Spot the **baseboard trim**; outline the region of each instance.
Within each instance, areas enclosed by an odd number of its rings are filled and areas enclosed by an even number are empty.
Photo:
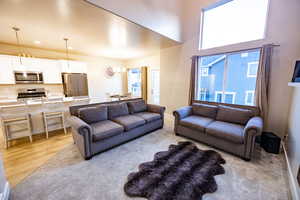
[[[10,195],[10,186],[8,182],[6,182],[4,188],[3,193],[0,194],[0,200],[8,200]]]
[[[287,153],[286,148],[284,144],[282,144],[285,157],[287,163],[288,173],[288,177],[290,186],[291,196],[292,200],[300,200],[299,197],[297,189],[296,181],[294,177],[292,172],[291,167]]]

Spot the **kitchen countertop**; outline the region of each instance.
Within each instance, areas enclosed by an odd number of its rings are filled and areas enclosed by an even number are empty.
[[[19,106],[36,106],[41,105],[44,103],[40,100],[27,100],[26,103],[21,101],[19,101],[20,103],[18,104],[18,100],[16,99],[3,99],[1,100],[0,101],[0,108],[14,107]],[[110,101],[105,101],[99,98],[95,98],[85,97],[80,98],[68,97],[64,97],[62,102],[65,103],[73,103],[83,101],[85,101],[85,104],[92,104],[105,103]],[[129,99],[137,99],[141,97],[139,97],[133,97]],[[58,97],[56,97],[51,97],[48,99],[54,99]],[[56,103],[60,102],[62,101],[59,101]],[[52,102],[55,103],[55,102],[56,101]],[[119,100],[114,100],[117,101]]]
[[[19,106],[23,106],[27,105],[28,106],[37,105],[41,105],[44,103],[39,99],[35,100],[31,99],[26,101],[26,103],[17,99],[4,99],[0,100],[0,108],[3,107],[10,107]],[[70,97],[63,97],[63,101],[62,102],[64,103],[80,101],[84,101],[91,100],[89,97],[78,98]],[[47,99],[53,99],[58,98],[60,97],[51,97]],[[60,102],[62,101],[57,101]]]

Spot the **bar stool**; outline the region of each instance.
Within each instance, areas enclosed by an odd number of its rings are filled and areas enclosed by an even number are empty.
[[[32,142],[32,132],[31,127],[30,116],[27,103],[24,102],[20,103],[21,102],[19,102],[14,103],[10,103],[10,105],[2,106],[1,106],[0,110],[1,124],[3,132],[5,144],[5,148],[9,148],[9,142],[12,140],[24,137],[29,137],[30,142]]]
[[[42,112],[44,124],[46,135],[47,140],[49,136],[49,131],[52,131],[51,126],[56,128],[58,124],[62,130],[63,128],[65,134],[67,134],[67,132],[65,124],[65,119],[64,115],[65,107],[63,102],[63,98],[53,98],[49,99],[43,100],[43,107],[44,111]]]

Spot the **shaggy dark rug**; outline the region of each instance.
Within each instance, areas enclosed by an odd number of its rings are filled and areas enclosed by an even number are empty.
[[[129,174],[127,183],[124,186],[124,190],[127,195],[131,197],[144,197],[150,200],[200,200],[205,193],[214,193],[217,189],[217,185],[214,178],[215,175],[224,174],[225,171],[221,164],[225,164],[225,160],[216,152],[211,150],[205,151],[199,150],[192,142],[179,142],[178,145],[170,145],[168,151],[160,152],[156,153],[153,161],[140,164],[138,172]]]

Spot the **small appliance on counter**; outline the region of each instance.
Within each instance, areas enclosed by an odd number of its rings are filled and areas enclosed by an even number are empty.
[[[18,94],[17,98],[20,99],[37,98],[47,97],[46,96],[46,92],[44,88],[23,88],[18,90]]]
[[[42,72],[24,71],[14,71],[15,83],[18,84],[43,84],[43,74]]]
[[[62,77],[64,93],[65,97],[88,96],[88,87],[87,74],[83,73],[62,73]]]

